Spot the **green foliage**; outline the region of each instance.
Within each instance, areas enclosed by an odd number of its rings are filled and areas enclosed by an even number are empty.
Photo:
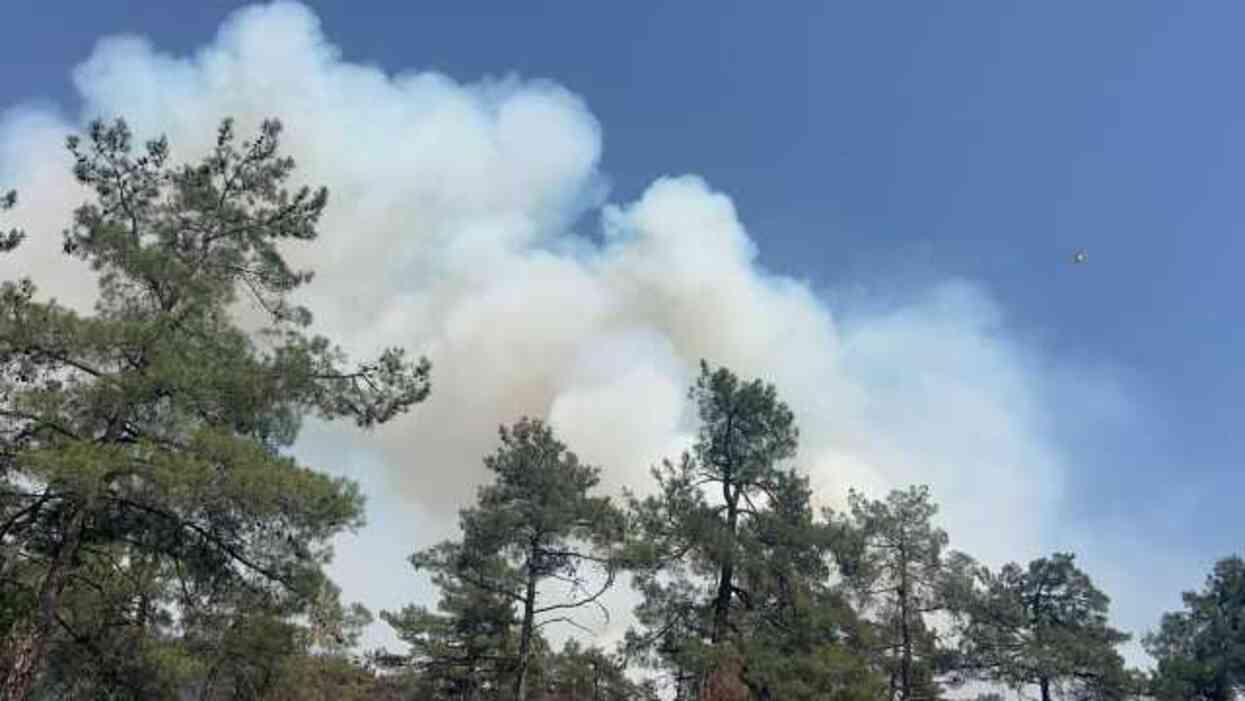
[[[411,557],[415,569],[431,570],[445,594],[440,617],[417,608],[383,616],[398,628],[422,663],[454,667],[467,676],[466,688],[477,689],[485,653],[496,659],[512,655],[514,698],[528,699],[529,674],[540,627],[553,622],[575,623],[568,614],[581,607],[593,605],[612,584],[619,565],[618,548],[624,538],[625,518],[608,498],[589,495],[599,482],[599,468],[581,463],[542,421],[522,418],[510,428],[500,428],[501,446],[483,462],[495,479],[480,489],[477,506],[461,511],[462,542],[446,542]],[[501,644],[508,639],[509,609],[518,606],[517,649],[511,653]],[[538,587],[549,580],[569,587],[566,598],[551,597]],[[468,615],[464,608],[480,606]]]
[[[269,692],[263,697],[263,701],[379,701],[386,699],[412,698],[401,694],[401,690],[388,680],[379,678],[370,670],[358,665],[352,660],[338,654],[302,654],[285,660]]]
[[[417,569],[431,572],[433,582],[443,593],[436,613],[421,606],[408,606],[395,613],[382,611],[380,616],[410,648],[406,664],[418,674],[428,693],[440,698],[480,699],[497,697],[510,681],[517,652],[516,625],[513,599],[467,581],[458,573],[462,559],[461,544],[444,543],[412,556],[411,561]],[[504,563],[494,562],[480,568],[491,575],[502,572]]]
[[[1158,663],[1153,682],[1153,692],[1159,699],[1185,699],[1199,701],[1218,701],[1232,698],[1245,687],[1245,562],[1238,555],[1218,560],[1200,592],[1189,591],[1182,595],[1185,610],[1163,614],[1158,630],[1143,639],[1145,647]]]
[[[842,526],[852,531],[855,539],[848,582],[874,624],[879,664],[889,680],[889,699],[934,699],[942,697],[942,687],[937,681],[952,655],[928,621],[929,614],[951,611],[956,606],[946,587],[950,570],[944,552],[948,539],[947,534],[932,524],[937,511],[926,486],[891,491],[884,500],[870,500],[854,491],[849,494],[850,520]]]
[[[1059,692],[1081,698],[1122,698],[1129,678],[1116,648],[1130,638],[1106,624],[1109,598],[1095,587],[1089,577],[1075,566],[1073,554],[1059,553],[1032,561],[1026,569],[1009,563],[997,574],[977,567],[975,598],[963,608],[966,624],[962,632],[961,663],[975,675],[1019,689],[1031,685],[1038,686],[1044,700]]]
[[[637,542],[631,549],[635,586],[644,599],[635,612],[641,628],[628,633],[628,653],[646,664],[666,669],[674,678],[680,697],[693,698],[703,691],[711,675],[727,670],[760,698],[817,698],[836,684],[823,673],[795,680],[788,675],[793,665],[808,670],[825,670],[839,680],[851,678],[862,662],[839,647],[855,620],[849,610],[828,586],[827,556],[834,541],[833,530],[813,518],[807,480],[779,465],[796,453],[798,434],[790,409],[778,399],[775,388],[758,380],[743,383],[727,369],[712,369],[702,362],[701,374],[689,395],[698,408],[701,424],[695,446],[676,463],[669,461],[653,471],[659,492],[645,499],[630,498]],[[825,664],[831,658],[842,664]]]
[[[542,701],[655,701],[659,698],[652,684],[638,684],[627,678],[622,660],[594,647],[584,648],[576,641],[569,639],[561,651],[549,655],[543,664],[546,679],[542,692],[536,697]]]
[[[328,198],[325,190],[285,189],[295,163],[279,153],[280,123],[265,121],[257,138],[238,146],[230,122],[223,123],[213,152],[197,165],[172,166],[164,139],[148,142],[137,154],[127,125],[92,123],[87,140],[69,138],[75,176],[92,194],[64,233],[64,251],[88,262],[99,275],[100,296],[93,315],[82,316],[55,303],[36,301],[34,283],[26,279],[0,285],[0,541],[4,546],[0,585],[6,645],[0,651],[0,684],[13,698],[24,698],[52,645],[62,660],[76,649],[101,670],[114,669],[120,645],[153,645],[152,660],[176,655],[158,639],[194,625],[197,618],[238,611],[243,603],[260,620],[315,613],[333,535],[362,523],[362,499],[356,486],[300,465],[281,451],[293,443],[304,414],[351,419],[364,428],[387,420],[427,397],[429,364],[408,361],[399,349],[386,350],[377,361],[350,368],[328,338],[308,334],[311,313],[289,302],[289,294],[312,278],[310,272],[289,269],[277,248],[285,241],[311,241]],[[230,311],[244,294],[267,313],[267,325],[253,336],[237,326]],[[124,597],[142,594],[143,608],[123,604]],[[284,640],[273,629],[262,632],[267,642]],[[110,631],[125,625],[129,637]]]

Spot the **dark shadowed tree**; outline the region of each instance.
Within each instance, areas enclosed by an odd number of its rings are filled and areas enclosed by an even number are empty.
[[[1185,610],[1163,614],[1159,629],[1144,638],[1145,648],[1158,662],[1153,681],[1153,692],[1157,698],[1166,700],[1225,701],[1235,698],[1245,686],[1245,562],[1238,555],[1218,560],[1200,592],[1189,591],[1182,595]]]
[[[376,361],[351,367],[330,339],[310,333],[311,315],[288,297],[312,276],[287,266],[278,246],[312,240],[328,198],[325,189],[286,189],[295,163],[279,153],[280,124],[266,121],[255,139],[239,145],[227,120],[207,158],[192,165],[174,166],[163,138],[136,150],[126,124],[93,123],[85,140],[70,138],[74,175],[91,194],[63,235],[66,254],[85,260],[99,276],[99,302],[89,316],[37,299],[31,280],[4,282],[0,290],[0,532],[4,630],[0,661],[0,691],[10,699],[27,699],[53,643],[74,645],[106,670],[115,656],[66,617],[70,598],[81,615],[97,606],[115,618],[110,624],[141,632],[149,643],[181,626],[175,614],[197,614],[244,603],[252,614],[286,616],[305,612],[323,586],[330,538],[362,521],[362,500],[355,484],[313,471],[286,454],[305,415],[351,419],[364,428],[386,421],[421,401],[428,392],[428,364],[410,361],[397,349],[386,350]],[[238,327],[230,309],[247,299],[263,311],[266,324],[251,334]],[[12,248],[20,237],[6,234],[3,248]]]
[[[24,238],[24,232],[16,228],[6,231],[0,230],[0,253],[4,253],[12,251],[21,243]],[[17,193],[14,191],[9,191],[0,195],[0,212],[4,212],[13,208],[17,202]]]

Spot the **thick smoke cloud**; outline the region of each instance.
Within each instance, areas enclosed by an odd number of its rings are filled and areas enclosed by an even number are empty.
[[[1071,467],[1050,432],[1049,417],[1058,410],[1044,389],[1065,379],[1049,372],[1005,333],[1002,312],[984,291],[965,281],[947,279],[904,303],[868,313],[831,307],[806,284],[758,267],[756,240],[740,223],[733,200],[696,176],[660,178],[634,203],[608,204],[600,162],[603,129],[580,99],[555,84],[511,78],[462,84],[432,72],[387,73],[342,60],[312,12],[297,3],[246,8],[230,17],[210,44],[191,56],[168,56],[140,37],[104,38],[72,77],[87,106],[79,119],[31,107],[9,112],[0,123],[0,183],[20,188],[22,205],[13,218],[33,235],[18,255],[0,260],[0,278],[31,273],[44,289],[77,306],[89,305],[94,289],[83,269],[59,256],[59,232],[82,195],[69,178],[62,138],[93,116],[124,116],[141,138],[167,133],[178,159],[202,154],[222,117],[235,116],[242,135],[270,115],[286,122],[286,144],[307,183],[329,185],[332,197],[319,242],[288,253],[319,272],[305,299],[316,313],[318,327],[365,356],[390,343],[428,354],[434,362],[434,394],[418,411],[368,436],[314,423],[298,451],[308,462],[358,477],[370,495],[371,527],[340,542],[337,575],[348,594],[378,608],[432,596],[425,584],[405,572],[404,555],[454,533],[456,510],[469,501],[484,474],[479,458],[495,446],[496,426],[525,414],[548,418],[580,456],[603,466],[606,489],[646,488],[649,465],[684,448],[694,427],[684,395],[700,357],[775,382],[796,413],[804,436],[798,464],[812,476],[822,503],[836,505],[851,485],[874,493],[915,482],[932,484],[954,544],[991,562],[1034,557],[1053,544],[1063,474]],[[599,230],[575,233],[570,227],[587,213]]]

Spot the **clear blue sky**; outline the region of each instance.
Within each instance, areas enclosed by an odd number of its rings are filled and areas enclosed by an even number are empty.
[[[696,172],[733,197],[770,268],[807,279],[828,292],[883,273],[919,284],[923,276],[958,274],[984,284],[1001,303],[1012,329],[1048,355],[1113,368],[1147,412],[1144,430],[1090,441],[1098,452],[1072,480],[1068,518],[1127,520],[1140,538],[1213,556],[1238,549],[1237,506],[1245,480],[1239,467],[1245,448],[1245,317],[1237,274],[1244,258],[1245,92],[1241,84],[1245,4],[1237,2],[880,2],[786,5],[712,2],[492,3],[310,2],[348,60],[375,63],[387,69],[429,68],[463,80],[510,72],[555,80],[584,97],[605,128],[604,170],[613,180],[613,200],[627,201],[659,174]],[[104,34],[127,32],[153,36],[164,50],[182,52],[207,42],[236,2],[207,0],[190,3],[41,0],[9,0],[2,15],[0,107],[37,97],[76,109],[69,72]],[[1175,486],[1194,488],[1200,498],[1198,524],[1128,516],[1160,510]],[[1059,425],[1069,441],[1111,428]],[[1078,248],[1089,250],[1089,266],[1069,264]]]

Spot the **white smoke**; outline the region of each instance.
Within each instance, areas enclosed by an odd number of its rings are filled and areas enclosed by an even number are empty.
[[[32,235],[19,254],[0,260],[0,278],[30,272],[44,290],[78,306],[90,303],[93,282],[59,253],[59,232],[83,194],[70,179],[62,138],[91,118],[124,116],[141,139],[167,133],[177,159],[195,158],[207,148],[222,117],[234,116],[244,136],[270,115],[284,120],[286,150],[297,158],[301,180],[330,186],[330,205],[319,242],[290,250],[290,257],[319,271],[306,296],[321,329],[361,356],[393,343],[430,356],[434,364],[434,394],[412,414],[368,435],[314,423],[298,448],[306,462],[359,478],[370,497],[370,526],[357,537],[342,538],[334,571],[346,594],[376,608],[393,608],[413,599],[432,604],[432,593],[402,562],[408,553],[454,533],[456,515],[485,475],[479,459],[495,447],[496,427],[526,414],[548,418],[579,455],[603,466],[606,489],[647,488],[649,465],[684,448],[694,427],[684,395],[700,358],[775,382],[796,413],[803,435],[799,463],[812,476],[821,502],[835,505],[852,485],[874,493],[915,482],[931,484],[954,544],[990,562],[1034,557],[1050,546],[1066,462],[1047,426],[1054,407],[1043,389],[1054,378],[1005,334],[1001,312],[984,291],[963,280],[944,280],[913,300],[870,314],[832,308],[806,284],[759,268],[756,242],[741,225],[731,198],[694,176],[660,178],[634,203],[605,205],[601,127],[582,101],[556,84],[510,78],[462,84],[430,71],[396,74],[344,61],[306,6],[282,2],[233,13],[210,44],[191,56],[164,55],[141,37],[103,39],[73,76],[86,108],[75,120],[32,107],[10,112],[0,122],[0,183],[20,189],[21,205],[12,218]],[[587,237],[569,227],[591,212],[599,212],[599,238]],[[834,256],[832,239],[808,255]],[[614,635],[626,621],[626,611],[615,611]],[[371,642],[392,642],[379,625]]]

